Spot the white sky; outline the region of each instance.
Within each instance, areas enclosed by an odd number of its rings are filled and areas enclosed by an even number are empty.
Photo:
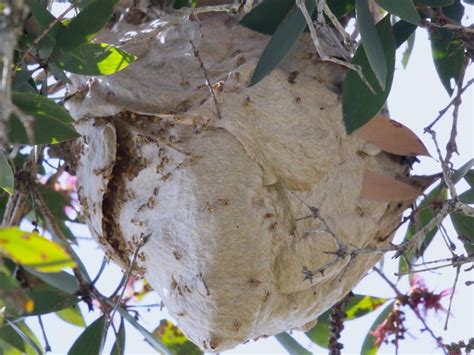
[[[401,67],[400,58],[402,50],[398,51],[397,67],[393,86],[389,99],[389,106],[392,118],[411,128],[423,141],[434,157],[436,154],[430,137],[423,134],[423,130],[437,115],[438,111],[447,105],[450,100],[439,80],[431,60],[431,52],[426,31],[418,30],[413,54],[406,70]],[[445,342],[466,340],[474,335],[474,286],[464,286],[465,281],[474,280],[474,272],[461,273],[456,291],[449,328],[447,332],[442,331],[445,318],[445,313],[429,313],[428,322],[437,335],[441,335]],[[459,135],[457,140],[460,156],[454,156],[452,160],[456,169],[474,155],[473,138],[474,134],[473,105],[474,92],[472,88],[463,95],[464,103],[461,108],[458,127]],[[48,315],[43,318],[53,353],[65,354],[83,329],[67,324],[54,315]],[[432,354],[440,352],[429,335],[417,332],[423,327],[420,322],[406,309],[407,320],[406,324],[409,329],[408,339],[401,342],[400,354]],[[343,354],[359,354],[364,337],[379,312],[374,313],[356,320],[347,322],[340,341],[344,344]],[[225,354],[287,354],[274,337],[244,344]],[[80,248],[76,249],[93,278],[101,265],[103,254],[94,241],[80,240]],[[390,297],[393,293],[377,274],[366,276],[355,289],[356,293]],[[451,287],[455,269],[444,269],[439,273],[429,272],[422,275],[428,286],[438,292]],[[154,352],[133,327],[127,324],[126,354],[142,354]],[[112,293],[123,274],[115,265],[108,265],[97,286],[105,294]],[[150,330],[156,327],[161,319],[167,317],[166,313],[153,309],[150,313],[141,308],[142,324]],[[438,134],[438,138],[443,150],[448,140],[452,117],[449,112],[435,127]],[[441,238],[435,238],[427,253],[427,259],[432,260],[449,256],[446,247]],[[432,174],[440,171],[439,163],[432,158],[423,158],[421,164],[415,164],[415,174]],[[327,351],[316,346],[302,333],[293,332],[293,336],[314,353],[327,353]],[[384,267],[387,275],[395,272],[399,262],[386,257]],[[88,313],[86,307],[81,303],[82,310],[88,324],[99,316],[99,312]],[[144,299],[143,304],[159,303],[158,297],[154,293]],[[78,227],[73,230],[80,236],[90,236],[85,227]],[[40,339],[41,333],[36,321],[32,319],[28,321]],[[382,346],[380,353],[393,354],[395,349],[391,346]],[[110,331],[109,338],[104,350],[108,353],[114,340]],[[407,277],[399,285],[401,291],[406,291],[408,287]],[[456,240],[456,234],[449,223],[445,223],[452,238]],[[397,234],[396,241],[400,241],[406,229],[401,229]],[[472,78],[474,73],[472,67],[465,77]],[[466,5],[466,10],[473,16],[472,6]],[[467,185],[458,184],[461,192]],[[446,309],[448,299],[442,301]],[[461,245],[457,242],[459,251],[463,250]]]

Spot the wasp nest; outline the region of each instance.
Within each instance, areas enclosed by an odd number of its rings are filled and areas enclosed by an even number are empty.
[[[248,84],[259,57],[269,38],[240,26],[228,16],[220,14],[197,21],[173,18],[102,34],[105,40],[123,44],[124,49],[138,56],[138,60],[125,70],[113,76],[89,80],[73,78],[76,95],[68,102],[84,144],[78,171],[79,191],[85,217],[92,233],[110,257],[125,267],[129,264],[141,235],[151,235],[140,251],[137,263],[185,334],[205,351],[220,351],[231,348],[249,339],[272,335],[291,329],[307,329],[315,324],[317,317],[347,294],[379,258],[381,254],[367,254],[337,259],[330,252],[338,251],[335,235],[346,245],[354,248],[375,247],[388,243],[406,203],[369,200],[361,197],[361,189],[371,194],[370,177],[381,176],[389,181],[407,174],[407,166],[400,163],[398,158],[361,138],[345,133],[341,111],[341,85],[345,70],[331,64],[319,62],[309,38],[304,37],[276,71],[251,88]],[[307,279],[302,271],[324,269]]]

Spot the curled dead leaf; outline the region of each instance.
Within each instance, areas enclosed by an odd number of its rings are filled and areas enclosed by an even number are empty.
[[[355,132],[354,134],[367,142],[375,145],[387,152],[398,155],[405,156],[410,156],[419,155],[430,156],[430,155],[427,149],[420,139],[407,127],[389,118],[382,115],[378,115],[366,124]]]
[[[377,174],[369,171],[364,172],[360,197],[364,199],[378,201],[385,201],[389,202],[394,201],[401,201],[414,200],[421,194],[423,189],[418,185],[411,182],[407,176],[402,179],[404,180]]]

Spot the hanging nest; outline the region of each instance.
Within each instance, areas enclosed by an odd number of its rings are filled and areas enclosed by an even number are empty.
[[[204,351],[224,351],[248,340],[293,329],[308,329],[315,325],[318,316],[344,297],[379,259],[380,253],[338,258],[334,253],[339,248],[335,236],[348,248],[378,247],[389,243],[403,211],[419,193],[419,189],[406,183],[409,167],[397,153],[398,130],[413,141],[413,153],[426,153],[425,147],[405,128],[379,116],[355,135],[346,135],[341,112],[341,88],[345,73],[343,68],[318,60],[309,37],[304,35],[281,65],[256,86],[248,87],[250,78],[269,37],[242,27],[228,15],[215,14],[199,21],[172,17],[137,26],[118,23],[114,32],[102,33],[101,40],[124,45],[124,49],[136,55],[139,59],[125,70],[113,76],[101,78],[74,77],[71,90],[77,92],[68,104],[84,142],[77,174],[83,213],[92,233],[110,257],[124,268],[128,267],[141,237],[150,236],[138,255],[136,273],[142,273],[157,292],[182,331]],[[320,270],[305,278],[304,270]]]

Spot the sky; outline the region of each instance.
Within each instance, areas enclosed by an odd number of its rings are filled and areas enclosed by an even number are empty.
[[[423,130],[449,102],[450,98],[442,86],[431,60],[431,52],[426,31],[417,30],[414,51],[406,69],[399,63],[402,50],[398,50],[398,55],[394,82],[388,102],[391,117],[407,126],[419,136],[433,156],[435,155],[434,145],[429,135],[423,134]],[[445,342],[468,340],[474,333],[474,286],[464,286],[465,281],[474,280],[474,271],[462,272],[455,292],[450,325],[447,331],[442,331],[446,314],[430,312],[427,321],[437,335],[441,335]],[[457,141],[460,155],[452,158],[455,169],[474,156],[473,136],[474,92],[472,88],[463,95],[464,103],[460,110]],[[67,324],[54,315],[46,315],[43,319],[53,353],[60,354],[66,353],[83,329]],[[407,310],[407,325],[409,332],[406,340],[401,343],[400,354],[431,354],[440,353],[431,337],[418,331],[423,325]],[[379,312],[374,312],[359,319],[347,322],[340,341],[344,344],[343,354],[358,354],[366,334]],[[80,247],[76,249],[93,278],[101,266],[103,253],[91,238],[86,226],[74,225],[74,233],[86,239],[79,239]],[[267,338],[256,342],[251,341],[224,354],[287,354],[275,338]],[[384,297],[393,297],[393,292],[377,274],[371,273],[364,278],[355,289],[355,293]],[[454,269],[448,268],[438,272],[427,272],[422,275],[428,286],[438,292],[453,287]],[[127,325],[127,337],[126,354],[145,354],[155,352],[132,326]],[[108,264],[98,283],[98,288],[104,294],[110,294],[119,282],[122,276],[121,270],[113,264]],[[161,312],[154,307],[150,312],[140,308],[141,324],[150,330],[159,325],[160,319],[167,318],[166,309]],[[449,138],[452,117],[450,111],[435,127],[438,134],[438,140],[443,150]],[[432,158],[422,158],[420,163],[415,165],[414,174],[432,174],[440,171],[439,162]],[[434,260],[449,256],[446,247],[441,238],[435,238],[428,251],[426,260]],[[325,349],[317,347],[301,332],[293,332],[292,336],[314,353],[328,353]],[[393,260],[389,254],[382,262],[386,275],[393,275],[398,266],[398,260]],[[99,312],[89,313],[84,305],[80,305],[88,325],[99,316]],[[143,299],[142,304],[152,304],[161,302],[154,292]],[[391,346],[382,346],[378,354],[393,354],[395,349]],[[36,320],[29,320],[28,324],[34,329],[39,338],[41,333]],[[398,285],[402,292],[408,290],[409,286],[406,276]],[[445,226],[455,242],[456,234],[447,218]],[[400,241],[406,231],[403,227],[397,232],[395,241]],[[109,351],[114,337],[110,334],[104,351]],[[467,10],[472,22],[473,6],[465,5]],[[464,183],[460,183],[458,192],[462,192],[468,186]],[[465,77],[468,79],[474,77],[472,67]],[[447,308],[448,297],[442,303]],[[463,250],[460,243],[456,242],[459,250]],[[61,6],[54,10],[61,13]]]

